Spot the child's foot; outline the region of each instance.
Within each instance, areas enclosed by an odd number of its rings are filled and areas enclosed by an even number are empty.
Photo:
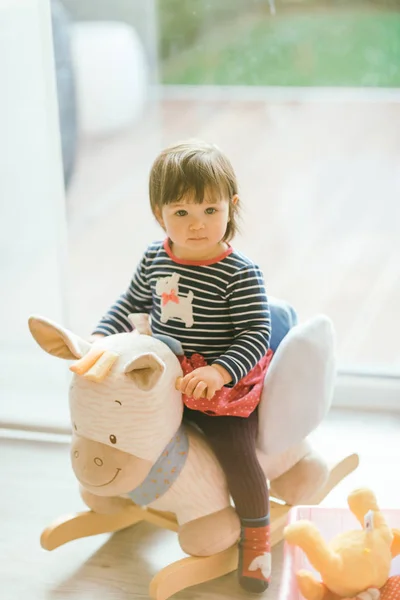
[[[270,535],[269,516],[257,519],[241,519],[241,538],[239,544],[239,560],[238,575],[240,585],[246,590],[255,593],[262,593],[267,589],[270,581],[271,571]]]

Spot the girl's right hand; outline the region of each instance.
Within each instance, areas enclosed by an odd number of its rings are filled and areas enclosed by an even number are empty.
[[[179,391],[181,391],[181,388],[183,377],[178,377],[175,384],[175,389]],[[200,397],[201,398],[206,398],[207,396],[207,387],[202,393]]]
[[[90,336],[88,341],[92,343],[96,342],[99,339],[106,337],[104,334],[97,333]]]

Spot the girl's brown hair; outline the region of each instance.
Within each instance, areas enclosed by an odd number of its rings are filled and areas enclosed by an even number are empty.
[[[151,169],[149,181],[149,191],[151,208],[154,215],[158,218],[163,206],[180,200],[187,195],[191,196],[196,203],[202,203],[206,190],[211,190],[214,198],[229,199],[229,219],[223,241],[230,241],[238,231],[239,202],[233,204],[231,200],[238,192],[238,186],[236,176],[229,160],[217,146],[200,141],[195,140],[179,143],[165,148],[156,158]]]

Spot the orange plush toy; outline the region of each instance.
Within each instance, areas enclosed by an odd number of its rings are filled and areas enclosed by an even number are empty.
[[[348,498],[349,508],[362,526],[362,530],[352,530],[340,534],[327,543],[313,523],[306,520],[298,521],[287,526],[284,531],[284,537],[287,543],[300,547],[306,555],[309,561],[320,574],[322,581],[317,581],[309,571],[301,570],[296,575],[299,589],[306,600],[400,600],[400,576],[389,577],[392,559],[400,553],[400,531],[389,528],[378,506],[374,493],[367,489],[360,489],[353,492]]]

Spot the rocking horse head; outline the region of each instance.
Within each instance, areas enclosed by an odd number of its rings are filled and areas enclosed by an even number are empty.
[[[72,467],[77,478],[84,488],[98,496],[110,496],[124,494],[140,485],[147,476],[155,462],[179,428],[182,419],[183,407],[180,393],[175,388],[175,381],[182,373],[178,358],[165,342],[149,335],[148,324],[142,315],[132,315],[131,319],[135,329],[130,333],[124,333],[98,339],[92,344],[47,319],[32,316],[29,320],[30,331],[37,342],[46,352],[56,357],[74,361],[70,368],[73,373],[69,392],[70,412],[73,434],[71,449]]]

